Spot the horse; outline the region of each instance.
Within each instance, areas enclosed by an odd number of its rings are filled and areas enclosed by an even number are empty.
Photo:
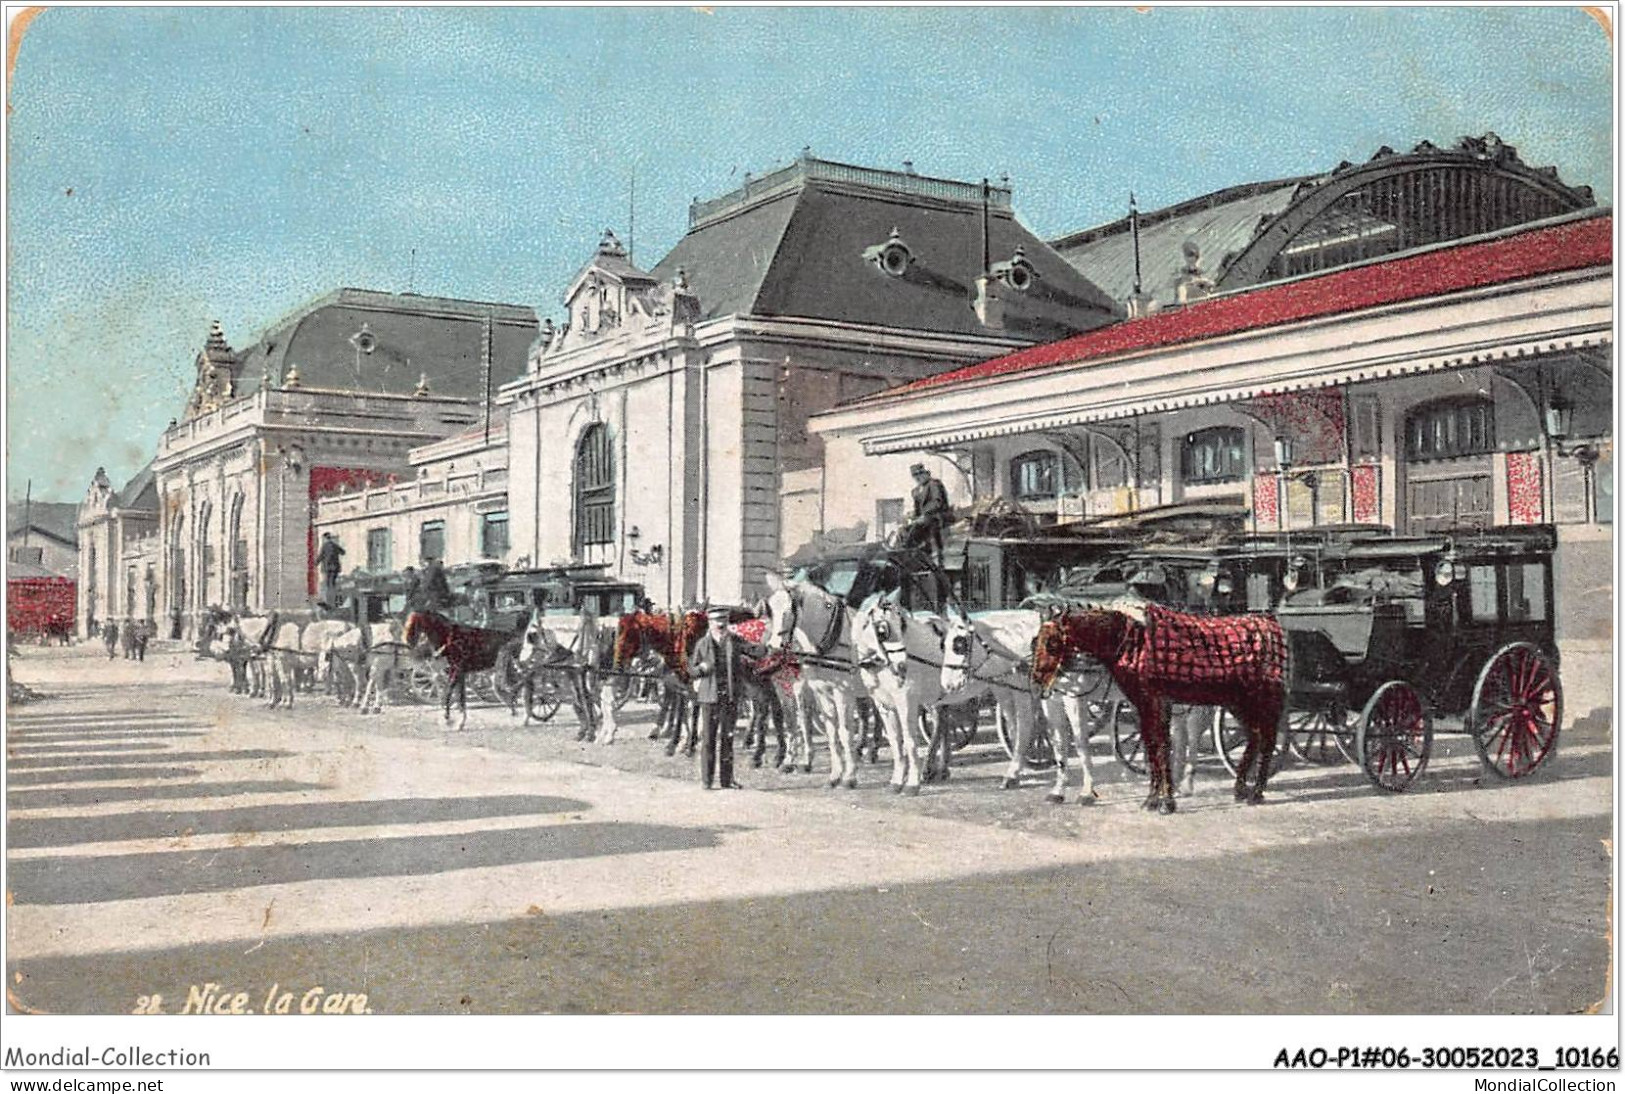
[[[1235,800],[1256,805],[1264,800],[1278,729],[1285,711],[1289,651],[1279,622],[1265,615],[1195,616],[1147,603],[1143,621],[1121,608],[1094,608],[1064,613],[1042,624],[1034,648],[1031,680],[1047,692],[1067,659],[1082,652],[1101,662],[1126,698],[1138,711],[1152,785],[1144,807],[1167,815],[1176,811],[1169,759],[1169,704],[1174,701],[1225,707],[1240,721],[1249,737],[1236,773]],[[1257,780],[1249,787],[1246,780],[1256,758]]]
[[[466,681],[469,673],[489,670],[495,667],[504,649],[512,644],[515,636],[508,632],[480,629],[457,624],[433,611],[414,611],[408,615],[402,639],[409,646],[416,646],[420,640],[426,640],[433,654],[446,660],[448,674],[443,716],[445,723],[450,724],[450,707],[453,693],[458,697],[460,716],[458,730],[466,726]]]
[[[894,758],[890,785],[893,792],[918,795],[922,779],[923,751],[930,746],[920,731],[921,716],[944,697],[939,673],[910,672],[911,662],[941,669],[940,650],[945,631],[938,616],[912,616],[891,599],[884,597],[867,603],[857,611],[853,628],[853,642],[859,676],[870,695]]]
[[[524,696],[525,724],[529,725],[531,701],[535,685],[535,673],[539,670],[562,672],[571,681],[572,703],[577,712],[579,724],[577,740],[593,739],[596,734],[595,713],[587,681],[588,661],[559,641],[557,634],[545,625],[542,610],[533,610],[520,637],[514,661],[523,674],[521,690]],[[607,641],[604,635],[583,631],[576,634],[576,641],[592,647],[591,652],[596,656],[598,646]],[[606,696],[605,709],[613,708],[612,696]]]
[[[772,672],[786,662],[793,662],[801,673],[796,686],[804,726],[808,708],[815,709],[829,736],[831,755],[830,787],[857,788],[858,759],[853,735],[858,697],[866,692],[856,673],[852,611],[839,597],[810,582],[787,580],[771,570],[764,575],[770,591],[766,604],[771,623],[763,671]]]
[[[308,675],[312,681],[319,674],[325,676],[327,694],[335,694],[337,682],[333,672],[333,660],[324,654],[333,641],[359,644],[360,632],[356,625],[346,620],[330,619],[310,622],[303,627],[300,634],[298,668],[301,676]]]
[[[707,628],[704,612],[662,613],[639,610],[620,617],[615,628],[608,665],[612,673],[627,673],[642,656],[653,655],[662,667],[662,702],[650,740],[659,740],[670,729],[672,738],[667,755],[674,755],[686,732],[687,750],[691,755],[696,745],[698,705],[693,702],[686,660],[692,645]],[[611,741],[617,728],[612,704],[605,704],[605,727]]]
[[[400,671],[403,659],[411,659],[411,647],[403,640],[403,626],[399,620],[392,620],[369,624],[365,643],[360,650],[357,662],[356,678],[359,686],[357,706],[359,713],[383,713],[385,699],[396,672]]]
[[[273,676],[277,659],[282,655],[268,652],[276,643],[278,625],[277,616],[253,616],[242,613],[222,613],[219,617],[210,617],[200,638],[201,652],[227,663],[232,673],[232,692],[254,698],[263,698],[267,690],[266,662],[273,661]],[[272,706],[280,705],[274,698]],[[297,643],[297,629],[293,639]]]
[[[944,694],[956,701],[977,698],[992,698],[1000,715],[1013,730],[1014,744],[1010,761],[999,788],[1018,789],[1020,777],[1038,712],[1038,696],[1024,673],[1031,635],[1037,633],[1038,615],[1026,609],[981,613],[974,620],[963,614],[951,615],[941,645],[940,683]],[[1046,798],[1053,803],[1062,803],[1067,782],[1066,756],[1071,750],[1073,712],[1062,707],[1048,719],[1050,740],[1056,759],[1056,781]],[[1093,776],[1087,747],[1088,730],[1083,727],[1081,713],[1077,718],[1080,756],[1084,762],[1084,792],[1093,798]]]

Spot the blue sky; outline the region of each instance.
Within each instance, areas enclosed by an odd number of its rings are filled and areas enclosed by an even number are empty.
[[[1490,131],[1612,204],[1612,45],[1579,8],[1094,8],[682,9],[48,9],[27,29],[12,78],[8,129],[8,493],[77,501],[98,464],[120,483],[150,457],[160,428],[182,410],[209,321],[218,318],[239,349],[300,303],[344,285],[422,292],[533,305],[546,315],[605,227],[625,228],[629,176],[637,175],[637,258],[647,268],[682,235],[690,198],[716,195],[811,148],[820,157],[972,180],[1009,173],[1019,217],[1045,238],[1121,216],[1131,188],[1146,209],[1246,181],[1324,170],[1347,158]]]

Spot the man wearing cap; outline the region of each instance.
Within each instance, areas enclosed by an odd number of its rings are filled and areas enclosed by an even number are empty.
[[[737,641],[728,629],[729,613],[726,608],[710,608],[707,613],[707,631],[696,642],[689,656],[689,673],[693,681],[697,700],[703,707],[703,734],[701,754],[701,780],[704,787],[740,788],[733,775],[733,738],[737,720],[738,699],[743,670]]]
[[[943,528],[952,520],[952,511],[944,484],[929,473],[925,465],[917,463],[911,467],[911,473],[916,484],[912,492],[913,516],[907,531],[906,541],[909,546],[919,546],[934,550],[934,558],[940,562],[944,553]]]
[[[342,569],[342,561],[345,551],[331,532],[325,532],[316,559],[317,565],[322,577],[321,601],[330,607],[334,602],[334,594],[337,581]]]

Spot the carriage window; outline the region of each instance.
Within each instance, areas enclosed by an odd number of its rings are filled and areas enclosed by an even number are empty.
[[[1240,427],[1215,427],[1187,434],[1181,446],[1181,471],[1183,480],[1188,486],[1241,481],[1245,470],[1245,433]]]
[[[1546,617],[1547,600],[1545,567],[1541,562],[1509,563],[1505,569],[1508,602],[1507,621],[1544,621]]]
[[[1053,452],[1039,450],[1026,453],[1015,458],[1011,464],[1011,492],[1017,500],[1051,500],[1057,496],[1057,458]]]
[[[1466,582],[1468,590],[1468,610],[1471,620],[1490,621],[1498,619],[1497,578],[1495,567],[1488,565],[1475,565],[1467,568]]]

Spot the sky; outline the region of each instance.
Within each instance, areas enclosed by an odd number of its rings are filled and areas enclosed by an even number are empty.
[[[1145,210],[1244,182],[1324,171],[1377,150],[1494,131],[1532,162],[1613,202],[1612,42],[1580,8],[991,7],[715,8],[49,8],[27,27],[11,73],[6,124],[7,494],[78,501],[98,465],[119,485],[146,463],[166,422],[182,412],[211,319],[238,349],[302,304],[344,285],[515,303],[560,316],[562,292],[607,227],[626,235],[630,181],[636,177],[636,259],[649,269],[684,233],[690,199],[718,195],[811,149],[816,157],[974,181],[1009,174],[1018,217],[1046,239],[1123,216],[1130,189]]]

